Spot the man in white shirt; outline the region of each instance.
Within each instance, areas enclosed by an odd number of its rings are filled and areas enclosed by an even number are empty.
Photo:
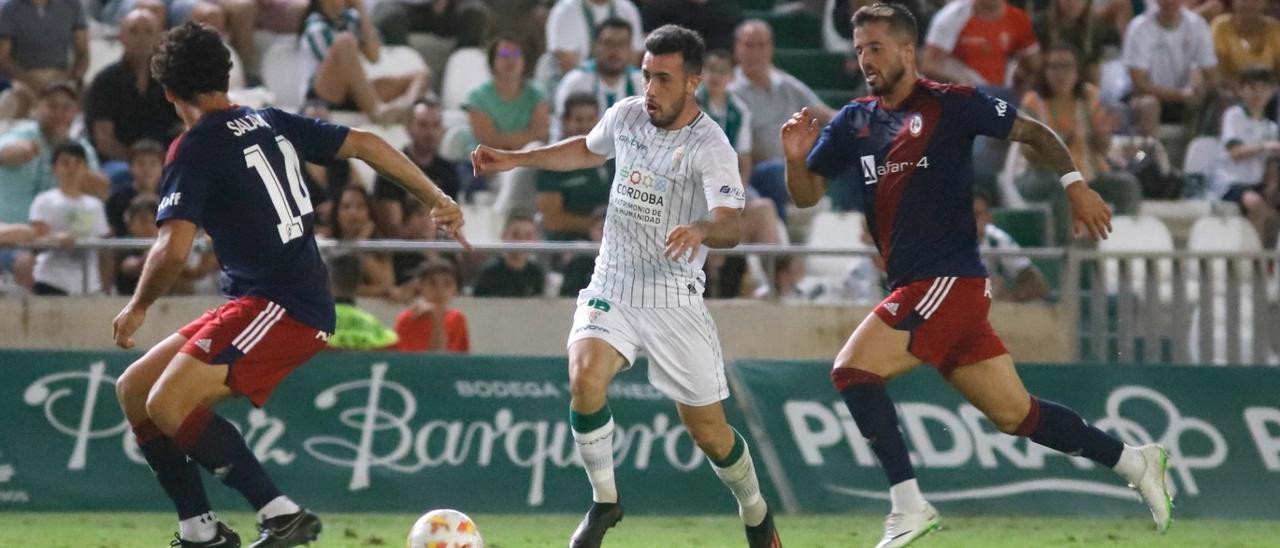
[[[552,139],[561,138],[560,119],[567,99],[572,95],[585,93],[597,97],[598,111],[602,113],[622,99],[639,94],[643,91],[643,79],[639,70],[631,64],[634,54],[632,48],[635,32],[628,22],[620,18],[610,18],[602,22],[596,27],[593,48],[594,59],[575,68],[563,77],[556,89],[553,104],[553,117]]]
[[[102,201],[82,191],[82,181],[89,173],[85,148],[73,141],[54,146],[52,154],[53,173],[59,183],[57,187],[37,195],[31,206],[30,219],[33,232],[36,238],[50,237],[69,245],[77,239],[108,236],[110,232]],[[109,261],[99,259],[97,251],[84,251],[56,249],[41,252],[36,258],[33,291],[38,295],[74,295],[99,293],[105,286],[102,281],[110,280]],[[83,272],[86,267],[97,268],[92,272]]]
[[[591,53],[594,31],[599,24],[610,18],[619,18],[627,22],[632,28],[631,57],[643,50],[643,39],[642,22],[639,10],[631,0],[557,0],[547,17],[546,36],[547,52],[554,57],[558,75],[564,75],[587,59]]]
[[[1123,46],[1123,60],[1132,81],[1133,108],[1137,111],[1139,131],[1145,135],[1153,135],[1158,123],[1183,123],[1194,119],[1212,84],[1211,80],[1217,61],[1209,28],[1204,19],[1182,6],[1182,0],[1154,0],[1154,6],[1132,20],[1127,29]]]

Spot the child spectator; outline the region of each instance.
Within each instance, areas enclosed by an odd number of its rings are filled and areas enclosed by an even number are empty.
[[[119,188],[113,192],[106,203],[106,214],[113,234],[117,236],[138,235],[127,227],[126,210],[137,196],[145,194],[155,194],[163,171],[165,150],[159,142],[149,139],[143,139],[134,143],[129,149],[128,172],[132,180],[131,186]]]
[[[1223,116],[1221,138],[1225,145],[1215,168],[1211,192],[1222,201],[1236,202],[1258,231],[1266,248],[1275,246],[1278,218],[1277,205],[1269,203],[1264,197],[1266,188],[1280,183],[1274,180],[1266,180],[1268,159],[1280,157],[1280,138],[1276,122],[1264,116],[1265,104],[1276,92],[1275,75],[1267,68],[1248,69],[1241,75],[1240,96],[1243,104],[1230,107]]]
[[[63,143],[55,147],[52,153],[53,174],[57,182],[57,187],[37,195],[31,206],[30,221],[36,238],[50,237],[68,246],[78,239],[109,236],[109,230],[102,201],[83,192],[82,181],[89,173],[85,148],[76,143]],[[110,280],[110,263],[105,255],[101,256],[95,251],[56,249],[41,252],[35,259],[33,292],[39,295],[65,295],[94,294],[103,290],[105,281]],[[86,275],[81,271],[85,264],[97,264],[98,272]]]
[[[116,236],[127,236],[139,238],[154,238],[159,233],[155,223],[158,206],[158,200],[154,194],[140,194],[132,199],[121,214],[125,227],[123,232],[117,232]],[[119,295],[133,295],[140,277],[146,254],[145,250],[124,251],[123,256],[119,256],[116,265],[116,290]]]
[[[474,297],[536,297],[543,295],[545,284],[545,273],[542,267],[533,261],[528,252],[510,252],[496,258],[483,268],[474,288]],[[502,234],[502,241],[507,242],[529,242],[538,240],[538,231],[532,216],[517,213],[508,218]]]
[[[350,255],[333,257],[329,262],[329,267],[331,286],[335,301],[335,328],[328,341],[330,348],[350,350],[370,350],[387,349],[396,345],[398,341],[396,333],[385,326],[374,316],[356,306],[355,299],[361,276],[361,265],[359,259]]]
[[[415,272],[418,299],[398,315],[395,322],[395,331],[399,338],[396,350],[408,352],[441,352],[467,353],[470,349],[468,329],[465,316],[461,311],[450,308],[450,302],[458,295],[459,277],[457,268],[447,261],[429,260]]]

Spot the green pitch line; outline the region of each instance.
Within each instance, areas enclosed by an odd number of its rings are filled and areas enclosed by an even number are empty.
[[[942,528],[917,543],[921,548],[964,547],[1014,548],[1060,546],[1146,547],[1273,546],[1280,534],[1280,521],[1179,520],[1167,535],[1157,535],[1150,520],[965,516],[952,513],[943,515]],[[177,525],[170,515],[158,513],[87,513],[69,514],[0,512],[0,547],[49,548],[130,548],[166,545]],[[630,515],[606,537],[608,548],[680,547],[685,548],[740,548],[746,544],[740,523],[732,516],[690,517],[662,517]],[[777,516],[778,527],[787,548],[837,548],[872,546],[879,537],[882,517],[866,515]],[[564,546],[579,517],[566,515],[537,516],[473,514],[489,548],[532,548]],[[417,516],[404,514],[321,514],[326,528],[315,547],[351,548],[373,546],[400,547]],[[248,544],[256,530],[248,513],[233,513],[222,516],[237,529]]]

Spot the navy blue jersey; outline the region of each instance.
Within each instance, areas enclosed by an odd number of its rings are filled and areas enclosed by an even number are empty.
[[[223,293],[230,298],[256,296],[275,302],[301,323],[325,332],[334,331],[334,302],[330,292],[327,272],[314,238],[314,211],[301,171],[303,161],[324,165],[332,161],[347,135],[347,128],[277,110],[240,107],[207,113],[171,145],[164,170],[157,224],[180,218],[204,228],[212,238],[215,253],[221,265]]]
[[[1007,138],[1017,114],[1014,106],[965,86],[942,84],[923,79],[918,80],[910,96],[895,109],[885,109],[875,97],[861,98],[844,107],[827,126],[806,160],[810,170],[832,180],[851,167],[862,175],[867,225],[885,262],[890,285],[895,288],[917,280],[943,276],[964,277],[986,277],[986,271],[979,257],[973,201],[974,182],[972,148],[975,135]]]

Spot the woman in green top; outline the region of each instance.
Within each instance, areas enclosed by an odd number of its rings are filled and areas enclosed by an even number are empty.
[[[542,91],[532,84],[526,73],[527,63],[524,54],[525,49],[517,39],[509,37],[499,37],[488,47],[488,63],[493,76],[491,80],[471,91],[463,107],[467,110],[472,130],[479,144],[506,150],[518,150],[533,142],[546,142],[549,137],[549,106]]]

